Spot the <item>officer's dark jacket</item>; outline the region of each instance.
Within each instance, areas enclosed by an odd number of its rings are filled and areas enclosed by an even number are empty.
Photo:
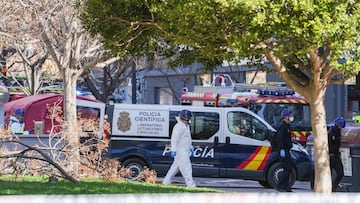
[[[331,154],[338,154],[339,152],[340,147],[341,143],[341,130],[336,124],[335,126],[331,128],[328,134],[328,138],[329,152]]]
[[[290,124],[288,124],[284,121],[282,121],[282,122],[278,128],[277,133],[277,149],[279,150],[283,149],[288,150],[290,150],[292,146],[291,137]]]

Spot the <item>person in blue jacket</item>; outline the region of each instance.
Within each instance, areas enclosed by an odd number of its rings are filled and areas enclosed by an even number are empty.
[[[24,116],[25,113],[23,109],[19,108],[17,109],[16,109],[13,116],[10,116],[10,120],[8,126],[8,131],[13,134],[24,134],[24,131],[25,125],[23,120]]]
[[[290,123],[294,120],[293,113],[291,110],[286,108],[282,110],[281,115],[283,120],[279,127],[277,131],[277,150],[279,157],[283,170],[283,172],[279,174],[278,179],[278,181],[275,189],[280,192],[292,192],[291,188],[289,185],[290,178],[292,171],[291,158],[290,154],[290,150],[292,146],[291,134],[290,127]]]

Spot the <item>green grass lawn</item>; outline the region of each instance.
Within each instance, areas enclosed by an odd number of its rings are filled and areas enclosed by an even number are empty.
[[[38,194],[44,194],[46,195],[55,194],[59,195],[64,194],[117,194],[146,193],[192,193],[215,192],[222,192],[222,191],[206,188],[191,188],[179,186],[169,186],[158,184],[143,183],[134,181],[122,181],[110,182],[98,179],[82,179],[80,183],[76,184],[66,180],[60,180],[56,183],[48,183],[48,177],[24,177],[15,181],[13,177],[3,176],[0,179],[0,195],[15,195]]]

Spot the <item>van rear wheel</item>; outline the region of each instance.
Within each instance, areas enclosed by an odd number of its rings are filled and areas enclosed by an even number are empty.
[[[140,159],[136,158],[131,158],[124,161],[123,166],[128,169],[130,173],[129,174],[126,178],[133,180],[137,180],[142,172],[143,172],[144,168],[146,165],[144,161]]]
[[[283,171],[283,169],[280,162],[276,162],[270,167],[267,173],[267,180],[266,180],[270,188],[275,188],[279,178],[279,174]],[[292,168],[292,172],[290,176],[289,184],[290,188],[293,186],[296,180],[296,173],[294,168]]]

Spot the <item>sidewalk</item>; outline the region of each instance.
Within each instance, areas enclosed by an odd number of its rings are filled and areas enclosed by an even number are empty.
[[[134,194],[112,195],[51,195],[47,196],[43,195],[8,196],[0,196],[0,202],[23,203],[70,203],[102,203],[106,202],[127,203],[183,203],[187,202],[204,203],[268,203],[282,202],[301,203],[334,203],[339,202],[343,203],[354,202],[359,202],[360,198],[360,194],[356,193],[335,193],[327,195],[314,193],[197,193],[193,194],[187,193],[175,194]]]

